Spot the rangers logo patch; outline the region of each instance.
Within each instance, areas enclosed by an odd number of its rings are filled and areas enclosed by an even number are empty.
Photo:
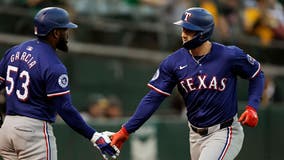
[[[152,81],[156,80],[159,76],[159,69],[157,69],[156,73],[154,75],[151,80]]]
[[[58,83],[60,87],[61,86],[63,88],[67,87],[68,85],[68,76],[66,74],[62,74],[58,79]]]
[[[247,59],[250,64],[254,65],[255,59],[248,54],[247,55]]]

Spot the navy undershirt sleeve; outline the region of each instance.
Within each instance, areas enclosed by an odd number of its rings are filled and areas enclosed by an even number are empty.
[[[161,94],[155,91],[152,90],[146,94],[140,102],[135,112],[129,120],[123,125],[129,133],[135,132],[138,129],[144,124],[159,107],[160,105],[167,96]]]
[[[74,130],[86,138],[90,140],[96,131],[87,124],[83,119],[77,110],[72,104],[71,102],[71,98],[70,94],[66,94],[66,95],[52,97],[51,99],[52,99],[53,106],[55,106],[57,110],[57,112],[66,123]]]
[[[253,78],[249,80],[249,91],[248,89],[249,96],[248,105],[252,106],[253,107],[257,110],[259,106],[261,98],[264,88],[264,75],[262,71],[258,74],[258,75]]]

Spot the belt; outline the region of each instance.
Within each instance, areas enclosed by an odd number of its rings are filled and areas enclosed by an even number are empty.
[[[211,127],[205,128],[198,128],[192,125],[191,126],[192,130],[202,136],[208,135],[208,134],[220,129],[225,128],[231,126],[234,120],[233,118],[231,119],[230,119],[222,123],[215,125]],[[209,132],[210,131],[212,132]]]

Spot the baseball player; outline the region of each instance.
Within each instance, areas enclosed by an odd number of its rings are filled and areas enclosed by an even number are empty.
[[[34,16],[34,33],[37,37],[37,39],[26,41],[7,50],[0,63],[0,87],[6,89],[6,114],[3,125],[0,130],[0,155],[6,160],[26,159],[33,160],[57,160],[57,150],[55,138],[51,124],[55,121],[57,112],[67,124],[74,130],[92,142],[100,151],[105,159],[109,157],[115,158],[119,155],[119,151],[115,146],[111,146],[109,137],[99,132],[87,125],[73,105],[72,106],[68,79],[67,70],[58,57],[56,53],[56,49],[68,52],[68,29],[73,28],[77,28],[77,25],[69,21],[69,16],[68,12],[61,8],[55,7],[49,7],[41,10]]]
[[[183,13],[180,21],[174,23],[182,27],[181,37],[183,42],[183,47],[179,49],[167,57],[160,63],[159,67],[148,85],[152,90],[147,93],[141,101],[132,117],[124,124],[120,130],[111,136],[112,142],[111,144],[121,148],[123,143],[128,139],[129,135],[137,130],[144,122],[148,120],[157,109],[164,99],[171,94],[173,88],[177,85],[179,92],[182,96],[186,105],[187,113],[188,125],[190,129],[189,137],[191,160],[223,160],[221,159],[231,160],[235,158],[241,149],[244,137],[243,129],[241,124],[253,127],[257,126],[258,120],[257,111],[264,86],[264,76],[261,70],[260,63],[244,52],[239,48],[235,46],[227,46],[214,42],[209,41],[214,28],[214,23],[212,15],[206,9],[193,7],[188,9]],[[237,116],[238,106],[236,86],[237,84],[237,75],[249,81],[249,96],[246,108],[238,120]]]

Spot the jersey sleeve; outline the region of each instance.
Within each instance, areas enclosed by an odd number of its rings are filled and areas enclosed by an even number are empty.
[[[66,67],[62,64],[58,64],[50,67],[47,72],[45,80],[46,80],[46,92],[48,97],[58,96],[61,95],[68,94],[70,91],[69,87],[69,83],[67,71]]]
[[[58,113],[65,122],[74,130],[85,137],[86,138],[90,140],[95,132],[97,131],[94,129],[85,122],[81,116],[76,108],[72,105],[71,98],[70,94],[67,95],[57,96],[52,96],[54,97],[50,98],[51,104],[56,107]]]
[[[235,56],[233,60],[233,72],[234,72],[241,77],[245,79],[251,79],[255,77],[259,72],[260,74],[261,68],[260,63],[248,54],[244,53],[241,49],[237,48],[236,49]]]
[[[159,67],[156,71],[156,72],[150,81],[149,80],[148,87],[149,87],[159,93],[164,95],[169,96],[171,93],[177,82],[172,68],[168,57],[159,65]]]

